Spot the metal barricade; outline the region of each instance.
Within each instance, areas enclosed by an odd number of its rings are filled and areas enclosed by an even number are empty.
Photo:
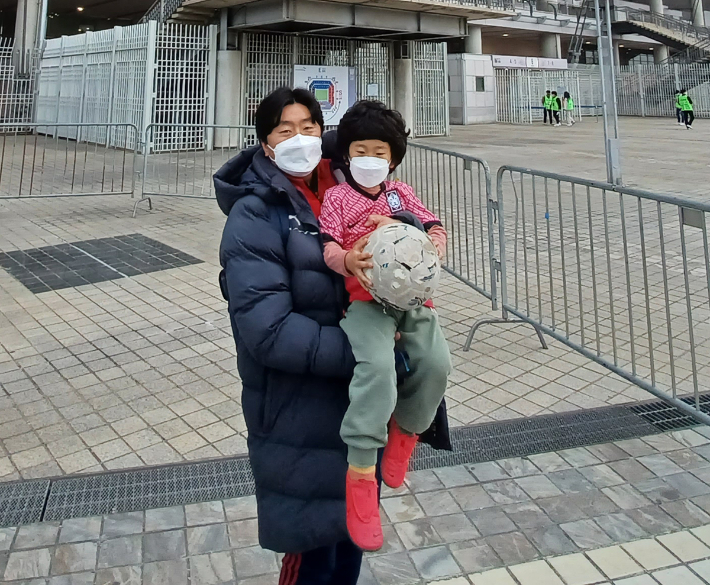
[[[152,124],[146,129],[142,184],[142,197],[136,204],[134,215],[138,204],[144,201],[150,202],[151,196],[166,196],[196,198],[214,198],[213,175],[222,165],[241,151],[257,143],[254,128],[247,126],[229,126],[198,124]]]
[[[488,164],[480,159],[410,142],[405,159],[395,173],[397,177],[410,185],[426,207],[439,217],[448,233],[447,253],[443,263],[443,268],[492,302],[492,308],[496,311],[496,280],[491,276],[490,263],[496,249],[491,200],[491,176]]]
[[[504,165],[497,174],[497,202],[499,221],[501,308],[606,368],[709,425],[710,400],[702,410],[710,385],[710,256],[708,241],[709,204],[684,198]]]
[[[133,195],[135,188],[135,168],[141,136],[134,124],[82,123],[23,123],[21,129],[15,124],[0,124],[0,199],[110,195],[123,194]]]

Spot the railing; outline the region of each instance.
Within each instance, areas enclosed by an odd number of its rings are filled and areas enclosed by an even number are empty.
[[[184,2],[184,0],[156,0],[146,13],[140,20],[141,23],[147,22],[155,19],[160,24],[165,23]]]
[[[685,50],[672,55],[667,59],[660,63],[662,65],[671,65],[676,63],[681,64],[689,64],[707,61],[710,57],[710,38],[689,47]]]
[[[20,130],[16,124],[0,124],[0,199],[58,197],[100,195],[133,194],[135,190],[135,167],[141,138],[135,125],[125,124],[34,123],[23,124]]]
[[[701,40],[710,38],[710,29],[703,27],[696,27],[687,21],[645,11],[637,10],[617,10],[621,12],[625,12],[627,20],[634,22],[640,22],[652,24],[661,28]]]
[[[491,191],[491,174],[488,164],[480,159],[410,142],[406,157],[396,173],[398,178],[412,186],[416,194],[429,209],[440,218],[448,233],[447,252],[443,265],[446,270],[492,301],[492,308],[496,309],[496,283],[489,269],[495,248],[494,241],[495,234],[493,218],[489,198]]]
[[[139,204],[144,201],[149,201],[151,196],[166,196],[196,198],[214,198],[213,174],[226,162],[245,148],[256,143],[254,127],[195,124],[150,124],[146,130],[144,142],[145,146],[145,153],[143,161],[142,198],[134,205],[134,216]]]
[[[710,390],[710,263],[708,236],[709,204],[673,196],[506,165],[497,171],[497,202],[499,218],[499,244],[502,309],[654,395],[661,398],[710,425],[710,416],[701,409],[701,397]]]

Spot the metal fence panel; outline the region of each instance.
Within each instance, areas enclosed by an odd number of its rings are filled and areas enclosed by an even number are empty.
[[[25,74],[17,69],[13,39],[0,38],[0,124],[21,124],[25,122],[31,122],[33,118],[34,95],[36,79],[36,73],[39,57],[36,52],[30,51],[24,60],[28,65],[28,70]]]
[[[172,196],[194,198],[214,198],[213,175],[227,161],[238,154],[241,150],[255,144],[254,127],[195,124],[167,125],[152,124],[147,128],[145,140],[148,147],[143,159],[142,193],[144,201],[152,196]],[[149,148],[154,136],[170,136],[173,144],[184,146],[170,151],[154,151]],[[200,147],[195,146],[198,140],[202,140]]]
[[[102,132],[103,124],[131,124],[144,130],[150,122],[207,124],[211,122],[213,93],[210,88],[216,73],[213,61],[216,54],[215,27],[168,24],[157,27],[155,22],[142,24],[48,40],[42,59],[39,76],[36,121],[61,124],[53,127],[58,131],[98,132],[93,136],[67,135],[62,137],[92,140],[102,144],[107,138]],[[183,144],[172,144],[173,134],[154,137],[153,149],[183,148]],[[201,138],[195,136],[195,145],[199,146]],[[75,126],[82,123],[94,125],[85,127]],[[114,146],[122,145],[122,136]]]
[[[496,309],[496,282],[491,269],[491,263],[495,253],[495,236],[494,217],[491,196],[491,176],[488,164],[480,159],[410,142],[406,157],[396,172],[397,177],[412,186],[417,195],[427,207],[440,218],[448,234],[447,253],[443,265],[446,270],[492,301],[492,307]]]
[[[710,391],[710,254],[708,243],[709,204],[697,201],[504,165],[499,169],[497,186],[500,228],[501,307],[649,392],[672,402],[709,424],[710,418],[698,412],[700,394]]]
[[[370,40],[349,40],[342,38],[306,35],[297,37],[292,35],[257,33],[244,33],[245,56],[244,63],[245,82],[243,123],[249,126],[254,124],[254,115],[259,104],[275,88],[293,85],[293,65],[347,66],[356,68],[357,78],[357,99],[376,99],[390,105],[392,104],[391,74],[393,57],[392,42]],[[377,85],[377,95],[371,95],[373,85]]]
[[[519,69],[497,68],[495,72],[496,78],[496,107],[497,121],[514,124],[530,124],[544,120],[544,112],[542,98],[547,90],[554,91],[561,97],[565,91],[569,91],[575,102],[574,116],[577,120],[584,116],[597,116],[601,99],[600,85],[593,72],[582,70],[555,70]]]
[[[413,42],[414,115],[414,136],[418,137],[431,136],[442,136],[449,134],[449,120],[447,56],[446,44],[430,42]]]
[[[23,124],[23,130],[19,131],[15,125],[0,125],[0,199],[125,194],[134,194],[137,146],[141,142],[136,125],[125,124]],[[105,136],[107,140],[100,144],[92,138],[99,135]],[[82,135],[93,139],[78,139],[65,137]]]

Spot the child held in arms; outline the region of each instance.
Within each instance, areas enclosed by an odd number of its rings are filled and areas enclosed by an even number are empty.
[[[386,180],[402,161],[406,153],[408,132],[401,114],[378,102],[359,101],[343,117],[338,127],[337,146],[348,162],[350,174],[346,182],[328,190],[325,194],[320,220],[321,229],[325,242],[325,260],[329,267],[344,276],[351,303],[341,324],[349,339],[357,363],[349,390],[350,403],[341,427],[341,436],[348,448],[348,470],[346,478],[346,503],[347,525],[352,541],[363,550],[378,550],[383,544],[375,470],[379,449],[384,447],[381,469],[382,479],[391,489],[401,486],[420,433],[429,428],[444,395],[451,366],[449,350],[431,300],[421,307],[408,311],[402,311],[376,303],[369,291],[371,284],[363,271],[372,268],[371,255],[364,252],[368,235],[379,225],[392,222],[391,215],[408,212],[418,218],[442,257],[446,248],[446,232],[438,218],[425,207],[406,183]],[[413,372],[398,388],[395,367],[395,335],[401,334],[401,344],[408,353]]]

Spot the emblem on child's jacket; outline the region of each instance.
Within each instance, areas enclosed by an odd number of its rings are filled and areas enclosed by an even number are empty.
[[[388,205],[392,213],[403,211],[404,209],[401,199],[397,191],[390,191],[386,193]]]

